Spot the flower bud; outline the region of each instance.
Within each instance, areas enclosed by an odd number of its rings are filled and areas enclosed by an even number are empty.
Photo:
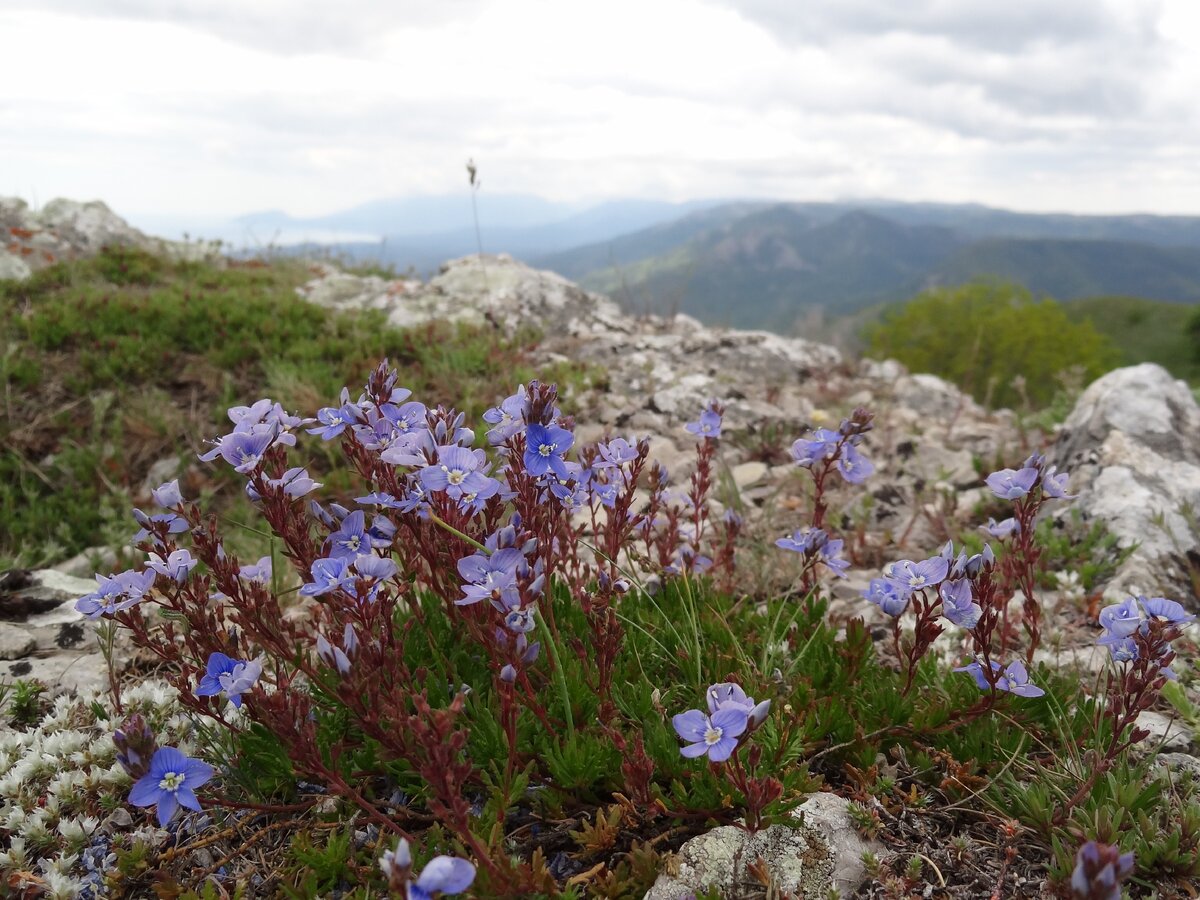
[[[760,702],[753,707],[748,716],[748,730],[754,730],[761,726],[768,716],[771,704],[769,699]]]
[[[151,759],[158,748],[154,734],[149,725],[141,715],[133,714],[113,734],[113,742],[117,749],[117,760],[129,775],[136,780],[148,774]]]

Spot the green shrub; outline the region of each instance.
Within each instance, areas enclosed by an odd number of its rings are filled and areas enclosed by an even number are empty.
[[[914,372],[929,372],[953,381],[983,403],[996,406],[1047,405],[1059,390],[1059,374],[1073,370],[1081,371],[1088,382],[1120,363],[1116,348],[1088,322],[1071,322],[1058,302],[1050,299],[1035,300],[1026,288],[1006,283],[977,282],[953,288],[929,291],[888,312],[866,334],[870,355],[895,358]],[[1025,382],[1013,384],[1018,375]]]

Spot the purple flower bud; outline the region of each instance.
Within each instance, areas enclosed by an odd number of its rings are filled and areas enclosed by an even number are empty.
[[[501,681],[507,684],[513,684],[517,677],[517,671],[511,664],[507,664],[501,668],[499,677]]]
[[[151,759],[158,748],[154,734],[145,720],[140,714],[134,714],[127,718],[123,724],[113,733],[113,742],[117,749],[117,761],[134,780],[139,779],[149,772]]]
[[[769,699],[761,701],[752,708],[748,717],[748,730],[754,730],[761,726],[766,719],[770,710],[771,702]]]
[[[155,503],[162,508],[171,509],[177,508],[184,504],[177,479],[161,485],[152,491],[152,497]]]
[[[1131,873],[1134,865],[1134,853],[1121,854],[1118,847],[1101,844],[1090,840],[1079,849],[1071,879],[1072,900],[1121,900],[1121,881]]]

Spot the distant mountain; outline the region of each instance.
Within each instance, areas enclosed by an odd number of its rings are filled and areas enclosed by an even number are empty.
[[[710,323],[786,331],[819,313],[838,315],[911,296],[922,289],[985,277],[1009,279],[1062,300],[1105,294],[1124,294],[1175,302],[1200,302],[1200,218],[1139,216],[1086,216],[1021,214],[971,205],[873,203],[773,204],[746,202],[719,205],[634,233],[534,259],[534,263],[611,294],[635,308],[657,311],[682,310]]]
[[[428,273],[447,259],[477,252],[481,242],[485,252],[505,252],[524,258],[561,251],[571,247],[607,241],[681,216],[721,201],[697,201],[679,204],[662,201],[630,199],[610,201],[590,206],[552,202],[535,196],[478,193],[479,233],[477,238],[470,194],[465,191],[459,194],[379,200],[330,215],[300,219],[275,210],[241,216],[233,225],[254,237],[253,244],[264,242],[303,246],[390,264],[402,270],[410,267]]]

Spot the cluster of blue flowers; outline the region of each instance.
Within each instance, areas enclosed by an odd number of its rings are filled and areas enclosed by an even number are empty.
[[[840,557],[845,543],[842,539],[831,539],[823,529],[807,527],[797,530],[790,536],[778,539],[775,543],[780,548],[811,557],[828,568],[837,577],[845,577],[845,572],[849,567],[849,561]]]
[[[1181,604],[1175,601],[1159,597],[1132,596],[1119,603],[1104,607],[1099,614],[1099,624],[1104,630],[1097,643],[1108,648],[1112,659],[1117,662],[1130,662],[1138,658],[1139,648],[1135,635],[1148,635],[1152,622],[1181,626],[1194,621],[1196,617],[1187,613]],[[1167,665],[1160,672],[1173,681],[1177,676]],[[1159,653],[1165,655],[1169,646],[1164,644]]]
[[[853,484],[861,484],[875,472],[873,464],[861,454],[858,448],[866,435],[860,424],[852,418],[843,421],[837,431],[823,428],[816,429],[811,439],[799,439],[794,442],[790,452],[795,463],[802,468],[815,469],[820,464],[833,464],[846,482]]]

